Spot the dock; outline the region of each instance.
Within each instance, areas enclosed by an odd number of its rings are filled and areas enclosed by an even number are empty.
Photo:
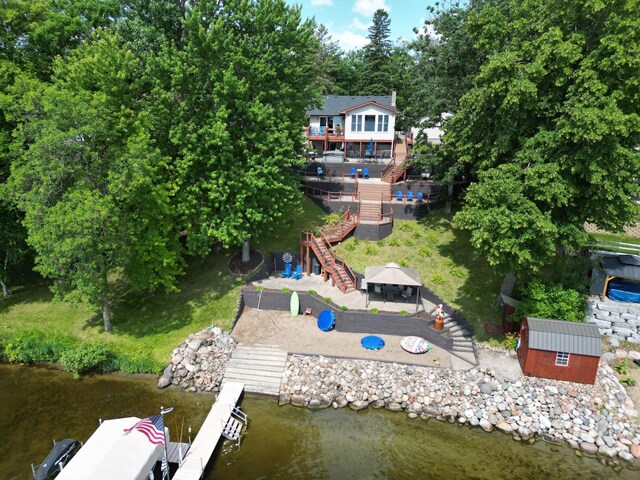
[[[201,478],[208,463],[221,437],[227,424],[232,417],[232,413],[244,389],[244,384],[237,382],[225,382],[216,400],[190,448],[182,464],[172,478],[176,480],[197,480]]]
[[[268,345],[245,345],[239,344],[233,352],[222,381],[222,387],[231,382],[243,382],[246,392],[270,396],[278,397],[283,376],[286,367],[287,353],[277,347]]]

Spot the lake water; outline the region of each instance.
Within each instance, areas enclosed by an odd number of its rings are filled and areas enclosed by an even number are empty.
[[[619,473],[592,458],[577,457],[570,448],[553,446],[540,442],[530,446],[516,443],[509,436],[430,420],[410,419],[404,414],[370,409],[359,412],[329,409],[312,411],[289,406],[280,408],[273,399],[244,398],[242,408],[250,417],[249,429],[239,450],[229,441],[221,446],[206,473],[206,479],[416,479],[639,479],[640,473],[626,468]],[[98,418],[143,417],[159,413],[160,406],[173,406],[175,411],[165,417],[173,441],[177,441],[181,425],[185,436],[187,425],[192,424],[194,436],[212,405],[213,395],[183,393],[177,390],[157,391],[155,377],[136,377],[121,375],[95,376],[74,380],[69,374],[53,369],[24,367],[0,364],[0,480],[26,480],[31,478],[30,462],[39,463],[50,450],[52,439],[71,438],[86,440],[98,426]]]

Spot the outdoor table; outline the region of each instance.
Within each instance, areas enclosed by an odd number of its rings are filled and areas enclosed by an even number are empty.
[[[396,295],[400,292],[400,291],[399,287],[391,285],[386,285],[382,287],[382,292],[385,296],[387,300],[395,300]]]

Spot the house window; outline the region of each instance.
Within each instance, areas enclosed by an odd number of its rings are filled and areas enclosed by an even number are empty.
[[[375,130],[375,126],[376,116],[374,115],[365,115],[365,131],[370,132],[374,132]]]
[[[556,354],[556,358],[555,365],[560,366],[568,366],[570,354],[566,352],[557,352]]]
[[[378,115],[378,122],[377,131],[380,132],[386,132],[388,131],[389,121],[389,115]]]
[[[352,115],[351,118],[351,131],[354,132],[358,131],[362,131],[362,115]]]

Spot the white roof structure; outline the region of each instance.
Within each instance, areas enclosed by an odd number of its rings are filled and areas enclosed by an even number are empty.
[[[413,269],[402,267],[395,263],[389,263],[383,266],[373,266],[365,267],[365,281],[369,284],[384,284],[410,286],[421,286],[422,284],[421,279],[417,271]]]
[[[105,420],[56,478],[60,480],[141,480],[149,478],[149,474],[162,454],[164,446],[152,444],[143,433],[135,430],[124,436],[124,429],[131,427],[141,419],[135,417]]]

